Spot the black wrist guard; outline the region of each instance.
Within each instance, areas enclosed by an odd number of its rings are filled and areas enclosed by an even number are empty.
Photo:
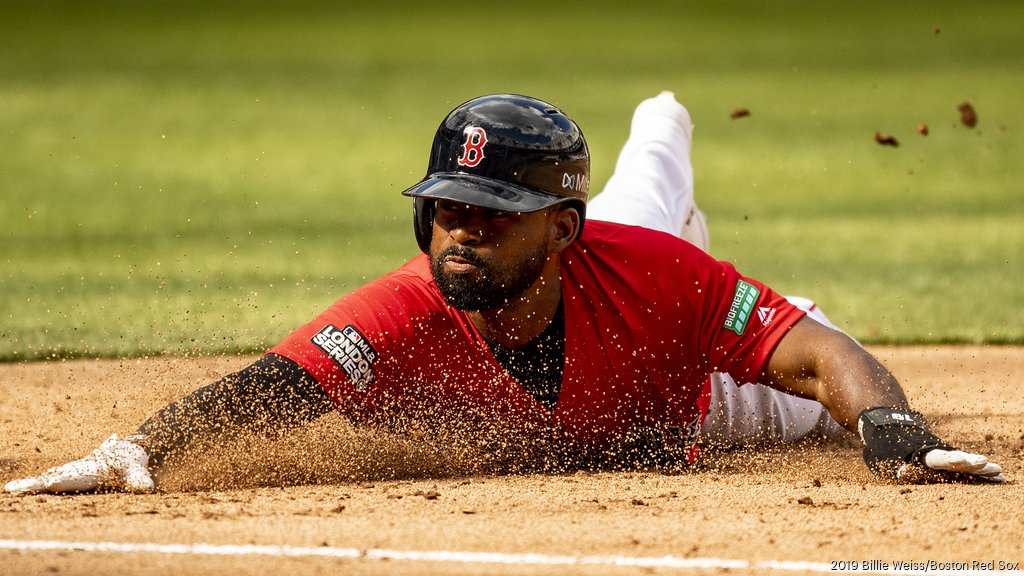
[[[898,474],[901,467],[907,464],[923,464],[922,459],[927,452],[934,449],[954,450],[951,446],[947,445],[931,432],[923,416],[919,412],[882,407],[876,407],[863,410],[858,417],[858,432],[864,444],[863,458],[868,467],[876,473],[895,478]]]

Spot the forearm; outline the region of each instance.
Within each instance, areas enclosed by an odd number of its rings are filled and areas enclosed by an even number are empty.
[[[898,381],[878,360],[851,338],[840,332],[826,327],[809,318],[805,318],[795,325],[777,347],[764,374],[764,382],[783,391],[821,402],[837,422],[849,430],[856,431],[858,417],[864,409],[881,406],[896,408],[907,408],[907,399]]]
[[[908,409],[908,401],[898,381],[877,359],[843,334],[846,341],[840,350],[823,353],[817,368],[815,397],[823,404],[836,421],[849,430],[857,432],[857,419],[863,410],[879,406]]]
[[[136,443],[144,447],[150,457],[151,467],[157,468],[168,458],[191,449],[233,437],[241,433],[252,433],[263,435],[279,433],[315,419],[331,411],[333,406],[325,392],[307,372],[292,361],[276,355],[266,355],[241,371],[226,376],[165,407],[143,423],[136,432]]]

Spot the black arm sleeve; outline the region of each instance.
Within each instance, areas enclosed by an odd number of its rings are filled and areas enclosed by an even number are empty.
[[[151,467],[159,467],[165,459],[194,447],[212,444],[243,432],[270,435],[291,429],[327,414],[335,407],[324,390],[307,371],[289,359],[269,353],[238,372],[229,375],[170,404],[145,421],[135,433],[141,437],[137,442],[148,451]]]

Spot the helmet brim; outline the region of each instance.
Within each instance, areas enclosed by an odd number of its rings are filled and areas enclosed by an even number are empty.
[[[431,175],[422,181],[402,192],[404,196],[438,200],[451,200],[494,210],[518,212],[533,212],[571,199],[530,189],[503,181],[467,174],[440,173]]]

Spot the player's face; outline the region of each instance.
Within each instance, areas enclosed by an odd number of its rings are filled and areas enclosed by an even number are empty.
[[[441,199],[437,204],[430,252],[432,274],[442,294],[451,306],[467,311],[488,310],[500,307],[523,293],[538,280],[549,257],[550,210],[527,213],[498,211]]]

